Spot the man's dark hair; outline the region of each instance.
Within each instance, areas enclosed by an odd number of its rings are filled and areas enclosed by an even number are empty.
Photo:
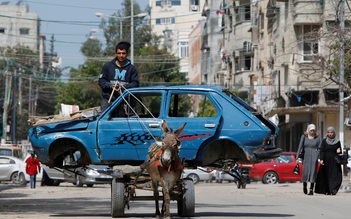
[[[121,42],[117,44],[116,47],[115,51],[117,51],[117,49],[124,50],[126,50],[128,54],[129,50],[129,49],[131,45],[129,42]]]

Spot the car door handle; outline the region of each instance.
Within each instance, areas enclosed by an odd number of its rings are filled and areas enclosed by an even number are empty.
[[[149,124],[149,127],[152,128],[156,128],[160,127],[160,124],[156,123],[152,124],[153,123]]]
[[[215,128],[216,126],[216,124],[205,124],[205,128]]]

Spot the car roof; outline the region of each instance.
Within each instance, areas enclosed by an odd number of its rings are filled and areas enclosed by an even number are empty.
[[[207,85],[178,85],[174,86],[164,85],[161,85],[157,86],[146,86],[134,88],[130,88],[129,90],[195,90],[193,91],[200,90],[216,90],[221,92],[223,89],[227,89],[226,88],[221,86]]]
[[[0,155],[0,159],[1,157],[4,158],[9,158],[20,162],[24,162],[24,161],[16,157],[3,155]]]

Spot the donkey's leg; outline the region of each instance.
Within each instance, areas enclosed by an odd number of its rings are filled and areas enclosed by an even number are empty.
[[[158,186],[157,182],[153,182],[152,184],[154,197],[155,201],[156,214],[156,218],[159,219],[161,219],[161,214],[159,208],[159,197]]]
[[[164,182],[162,182],[163,201],[163,215],[164,219],[168,219],[172,218],[170,216],[170,195],[168,185],[168,183]]]

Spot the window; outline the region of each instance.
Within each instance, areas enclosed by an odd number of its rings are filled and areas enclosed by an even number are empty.
[[[314,56],[319,54],[319,33],[320,25],[303,25],[298,27],[298,31],[300,42],[300,47],[301,55],[303,56],[303,60],[301,61],[312,61]]]
[[[29,35],[29,28],[20,28],[19,33],[20,31],[20,35]]]
[[[198,94],[173,93],[171,97],[171,101],[168,116],[171,117],[181,117],[196,118],[213,117],[217,115],[217,110],[213,104],[210,99],[208,99],[206,95]]]
[[[142,118],[158,118],[160,113],[162,96],[160,93],[144,93],[142,94],[134,94],[134,96],[130,95],[126,95],[125,100],[129,103],[127,104],[124,101],[116,107],[111,116],[111,117],[115,118],[119,117],[126,118],[126,117],[135,118],[139,117]],[[128,106],[128,104],[132,107],[132,109]]]
[[[4,34],[5,32],[5,28],[0,28],[0,34]]]
[[[156,20],[156,24],[162,25],[163,24],[174,24],[175,22],[175,18],[173,17],[169,17],[165,18],[157,18]]]
[[[251,16],[250,5],[244,4],[246,5],[243,5],[239,6],[236,10],[236,21],[239,22],[243,21],[247,21],[251,20]]]
[[[181,4],[181,0],[158,0],[160,1],[156,1],[156,6],[180,6]]]
[[[187,50],[189,50],[188,46],[188,42],[182,41],[181,40],[178,44],[179,50],[179,58],[185,58],[189,56],[189,51]]]

